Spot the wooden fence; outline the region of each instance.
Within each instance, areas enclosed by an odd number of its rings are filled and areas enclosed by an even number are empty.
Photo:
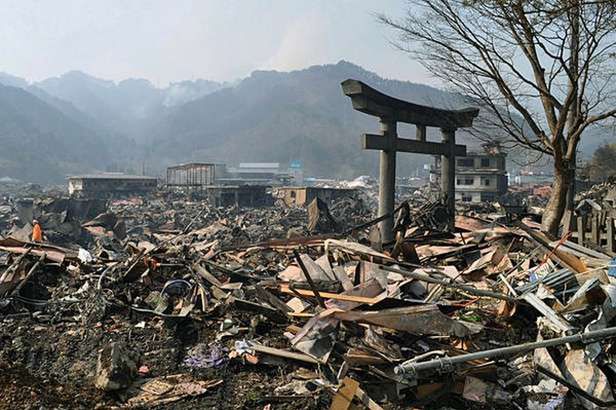
[[[609,212],[602,211],[575,218],[571,221],[572,236],[578,244],[592,248],[600,248],[606,251],[611,256],[616,250],[616,231],[615,224],[616,218]]]

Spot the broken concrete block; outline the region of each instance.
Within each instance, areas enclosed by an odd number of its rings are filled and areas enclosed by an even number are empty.
[[[137,375],[137,362],[138,358],[136,354],[129,351],[123,343],[119,342],[113,342],[108,344],[99,352],[95,380],[95,386],[100,389],[106,391],[111,391],[126,388],[130,385],[132,381]]]

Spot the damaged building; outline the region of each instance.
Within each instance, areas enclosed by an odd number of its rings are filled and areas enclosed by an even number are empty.
[[[496,201],[507,192],[508,186],[508,179],[506,167],[506,154],[501,152],[477,153],[469,153],[465,156],[461,157],[456,157],[455,197],[457,201],[477,203],[487,201]],[[440,183],[441,163],[441,157],[436,155],[435,160],[431,173],[431,182]]]
[[[342,198],[352,196],[356,191],[355,189],[326,187],[281,187],[275,189],[275,197],[282,200],[287,206],[298,206],[302,207],[307,205],[316,198],[319,198],[327,204],[331,204],[332,202]]]
[[[205,187],[204,190],[209,203],[219,207],[235,206],[243,208],[248,207],[256,207],[271,206],[274,202],[270,191],[270,187],[262,185],[215,185]]]
[[[185,190],[203,190],[205,186],[215,185],[218,179],[223,178],[226,174],[226,167],[224,164],[214,163],[192,162],[168,167],[166,174],[166,184],[167,188]]]
[[[68,191],[70,196],[75,197],[103,198],[137,194],[144,194],[154,192],[157,188],[157,178],[153,177],[122,174],[118,173],[103,173],[99,174],[95,174],[71,176],[68,177]]]
[[[444,128],[444,142],[426,141],[425,123],[418,123],[416,141],[392,135],[396,121],[433,120],[438,113],[449,121],[427,124],[436,128],[472,111],[447,112],[394,99],[349,79],[346,90],[359,110],[394,113],[380,135],[366,136],[367,149],[383,150],[379,188],[370,183],[358,190],[321,187],[283,187],[274,189],[278,201],[271,207],[239,210],[233,206],[256,206],[272,198],[269,185],[224,184],[201,175],[178,180],[186,187],[199,186],[209,201],[162,190],[147,195],[111,200],[65,198],[64,192],[45,192],[32,199],[27,189],[0,194],[0,380],[5,408],[177,408],[387,410],[414,408],[488,409],[562,409],[614,407],[616,382],[614,343],[616,336],[616,226],[614,208],[616,181],[608,181],[576,196],[577,206],[569,218],[578,222],[575,236],[563,221],[565,235],[555,239],[542,232],[539,222],[545,205],[530,208],[521,219],[511,220],[505,207],[492,203],[454,203],[454,188],[473,186],[476,178],[494,180],[488,187],[506,184],[504,155],[466,155],[466,147],[455,144],[455,131]],[[395,152],[443,153],[442,195],[434,199],[420,193],[395,201]],[[91,186],[88,178],[73,181],[72,192],[106,192],[138,188],[115,178]],[[44,231],[43,239],[33,239],[33,217]],[[474,183],[456,184],[456,178],[468,178]],[[200,167],[177,168],[178,175]]]
[[[244,185],[248,184],[278,186],[293,183],[299,183],[300,179],[303,175],[301,171],[301,165],[298,167],[297,163],[292,163],[290,168],[286,168],[279,163],[259,162],[254,162],[250,163],[241,163],[234,167],[228,167],[225,177],[219,180],[220,184],[239,185]]]

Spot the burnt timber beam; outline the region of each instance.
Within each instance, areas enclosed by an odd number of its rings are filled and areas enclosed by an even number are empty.
[[[389,119],[393,121],[415,124],[432,127],[452,129],[472,126],[473,120],[479,113],[479,108],[469,108],[461,110],[447,110],[425,106],[405,101],[389,96],[378,91],[358,80],[349,79],[342,82],[342,88],[345,95],[351,98],[352,104],[354,109],[367,114]]]

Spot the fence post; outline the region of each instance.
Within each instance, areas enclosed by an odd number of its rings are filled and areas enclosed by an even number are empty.
[[[595,244],[599,246],[601,245],[601,240],[600,235],[601,231],[599,223],[600,214],[595,214],[592,216],[591,225],[591,241]]]
[[[614,252],[614,240],[615,242],[614,233],[615,229],[614,224],[614,218],[612,217],[608,217],[606,221],[606,233],[607,243],[606,247],[609,252]]]
[[[578,216],[577,219],[578,239],[578,244],[582,246],[584,246],[585,240],[586,240],[585,235],[585,223],[586,221],[584,216]]]

